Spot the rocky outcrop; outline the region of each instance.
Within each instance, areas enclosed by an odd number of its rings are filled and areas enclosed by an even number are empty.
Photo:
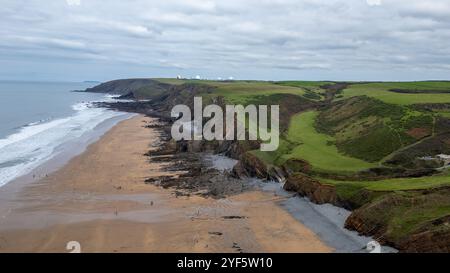
[[[443,207],[450,205],[450,187],[443,187],[430,190],[395,192],[373,192],[362,188],[351,195],[342,195],[338,193],[338,189],[332,185],[326,185],[307,175],[300,173],[290,175],[284,186],[285,190],[297,192],[302,196],[307,197],[313,202],[319,204],[329,203],[352,211],[344,226],[348,229],[354,230],[365,236],[370,236],[385,244],[390,245],[403,252],[450,252],[450,215],[439,215],[439,211],[436,212],[436,203]],[[409,220],[403,219],[397,224],[398,217],[410,217]],[[422,217],[415,222],[415,217]],[[428,221],[423,218],[429,217]]]
[[[294,191],[298,193],[302,196],[307,197],[313,202],[318,204],[322,204],[329,203],[338,206],[342,205],[338,198],[336,193],[336,189],[332,186],[325,185],[316,180],[315,179],[300,173],[299,173],[289,176],[283,188],[288,191]]]
[[[245,153],[241,155],[238,163],[233,170],[233,174],[237,177],[241,178],[248,177],[256,177],[262,179],[269,179],[268,166],[261,161],[261,160],[251,153]]]
[[[152,101],[151,103],[154,109],[157,109],[160,114],[170,117],[171,111],[175,105],[184,104],[182,105],[187,105],[190,109],[194,109],[194,97],[201,96],[210,93],[215,88],[210,86],[202,84],[190,83],[179,85],[173,85],[165,92],[157,96],[152,97]]]
[[[133,92],[130,92],[124,95],[119,96],[118,99],[123,100],[133,100],[137,99]]]
[[[407,240],[400,242],[400,247],[406,251],[404,252],[415,252],[419,253],[430,252],[435,252],[450,253],[450,234],[449,230],[450,220],[450,216],[446,216],[436,220],[432,222],[430,227],[424,227],[416,234],[411,235]],[[444,227],[436,230],[436,229],[439,226]]]

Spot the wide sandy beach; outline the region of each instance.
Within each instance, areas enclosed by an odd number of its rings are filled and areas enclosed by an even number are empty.
[[[0,188],[0,252],[69,252],[66,248],[67,242],[76,241],[80,243],[82,252],[305,252],[329,252],[334,250],[327,246],[311,231],[294,218],[277,204],[283,197],[258,190],[251,191],[219,200],[197,196],[177,197],[171,190],[144,183],[144,179],[164,175],[161,164],[151,163],[144,154],[158,141],[158,136],[153,129],[144,127],[153,120],[143,116],[136,116],[115,126],[98,141],[90,145],[87,150],[56,171],[20,187],[13,185]]]

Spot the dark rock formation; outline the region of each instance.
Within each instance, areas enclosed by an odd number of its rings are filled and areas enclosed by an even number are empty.
[[[289,176],[283,188],[288,191],[294,191],[298,193],[302,196],[307,197],[313,202],[318,204],[322,204],[329,203],[338,206],[342,206],[336,194],[336,189],[332,186],[325,185],[314,179],[302,174],[298,173],[291,176]]]

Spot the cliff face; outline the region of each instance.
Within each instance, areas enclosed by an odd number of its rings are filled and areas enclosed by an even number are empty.
[[[153,107],[159,111],[160,113],[169,117],[172,109],[175,105],[181,104],[186,105],[192,109],[194,105],[194,97],[201,96],[210,93],[213,87],[199,84],[186,83],[188,84],[176,85],[172,85],[166,92],[159,94],[161,95],[151,97]],[[221,105],[219,101],[215,104]],[[152,89],[152,94],[155,91]]]
[[[396,192],[387,194],[377,199],[373,202],[367,204],[358,209],[354,210],[346,222],[346,228],[358,231],[358,232],[379,238],[384,242],[392,245],[404,252],[450,252],[450,216],[434,217],[434,215],[439,215],[439,210],[444,208],[449,205],[450,187],[444,187],[428,190],[414,191],[399,193]],[[429,218],[430,220],[423,220]]]
[[[246,177],[256,177],[262,179],[270,179],[269,167],[260,160],[255,156],[250,153],[243,153],[239,158],[238,164],[234,167],[233,172],[234,175],[241,178]]]
[[[298,192],[302,196],[307,197],[315,203],[319,204],[323,204],[328,203],[338,206],[343,206],[337,195],[334,187],[321,184],[320,182],[312,178],[302,174],[294,174],[288,178],[284,186],[284,190]]]
[[[346,229],[354,230],[363,235],[374,237],[381,242],[392,246],[403,252],[450,252],[450,216],[445,216],[434,220],[433,215],[438,213],[439,209],[450,205],[450,187],[418,191],[383,193],[376,193],[365,190],[356,193],[352,196],[341,196],[333,185],[325,185],[314,179],[303,174],[298,173],[290,176],[284,186],[285,190],[298,192],[302,196],[308,197],[313,202],[319,204],[329,203],[352,210],[351,214],[345,224]],[[433,220],[423,221],[424,216]],[[436,209],[436,203],[441,205]]]

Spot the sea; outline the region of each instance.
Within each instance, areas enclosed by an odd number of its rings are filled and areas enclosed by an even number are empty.
[[[75,142],[77,147],[90,144],[86,135],[97,133],[100,127],[104,131],[121,120],[128,118],[130,114],[110,110],[93,106],[93,102],[106,101],[115,101],[114,97],[109,95],[83,92],[72,92],[76,90],[84,90],[97,84],[90,82],[77,83],[69,82],[26,82],[0,81],[0,187],[21,176],[25,175],[60,154],[68,152],[67,149],[72,149],[74,145],[66,145],[81,139],[87,140]]]

